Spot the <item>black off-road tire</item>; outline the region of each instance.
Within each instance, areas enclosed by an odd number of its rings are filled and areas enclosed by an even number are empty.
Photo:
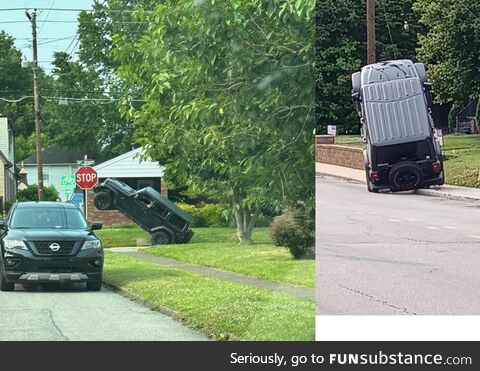
[[[172,240],[171,236],[168,232],[164,230],[160,230],[152,234],[151,239],[151,245],[162,245],[171,244]]]
[[[407,162],[402,162],[395,165],[390,169],[389,176],[389,181],[391,186],[394,190],[403,191],[418,189],[421,185],[422,179],[422,171],[420,167],[415,163],[410,161],[405,161]]]
[[[94,203],[95,207],[99,210],[105,210],[112,209],[113,207],[113,198],[110,193],[103,191],[94,194]]]
[[[372,186],[372,183],[369,176],[369,171],[366,167],[365,171],[366,177],[366,183],[368,192],[374,193],[378,193],[378,189],[374,189]]]

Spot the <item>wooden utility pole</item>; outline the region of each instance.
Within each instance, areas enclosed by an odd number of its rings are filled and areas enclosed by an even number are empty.
[[[367,64],[371,64],[376,62],[376,50],[375,19],[375,0],[366,0],[367,25]]]
[[[44,201],[43,170],[42,151],[41,130],[40,108],[39,93],[39,88],[37,72],[38,66],[37,43],[36,16],[37,16],[35,8],[31,15],[28,11],[25,12],[32,25],[33,53],[33,65],[34,99],[35,123],[36,149],[36,153],[38,176],[38,197],[39,201]]]

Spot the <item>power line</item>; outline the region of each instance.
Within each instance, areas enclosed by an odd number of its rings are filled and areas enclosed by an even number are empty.
[[[96,10],[92,9],[91,9],[69,8],[35,8],[39,11],[46,11],[44,10],[53,11],[65,11],[79,12],[83,11],[88,12],[93,12]],[[134,11],[135,10],[130,10],[112,9],[108,9],[108,12],[113,13],[118,13],[122,12],[129,13],[133,13]],[[28,9],[29,8],[0,8],[0,12],[3,11],[24,11]],[[146,13],[150,13],[154,11],[149,10],[145,10],[142,12]]]
[[[45,25],[46,22],[45,22],[48,18],[51,12],[56,0],[52,0],[52,3],[48,12],[46,16],[46,17],[45,21],[42,21],[42,24],[40,30],[38,31],[38,35],[39,35]]]
[[[111,27],[120,16],[130,1],[131,0],[125,0],[122,7],[115,17],[112,20],[104,29],[101,35],[100,34],[100,39],[103,39],[109,27]],[[80,63],[80,67],[82,67],[85,63],[85,61],[83,61]],[[92,59],[92,55],[88,60],[89,61]],[[105,4],[106,1],[105,0],[103,4]],[[124,23],[122,22],[116,22],[119,23]],[[145,23],[147,22],[143,22],[141,23]],[[94,47],[96,46],[95,44]]]

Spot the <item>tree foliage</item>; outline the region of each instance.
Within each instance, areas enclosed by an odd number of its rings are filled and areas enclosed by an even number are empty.
[[[416,4],[415,9],[420,16],[420,21],[429,30],[419,38],[419,58],[427,64],[430,79],[433,83],[436,99],[442,103],[454,102],[463,104],[473,97],[480,98],[480,2],[473,0],[454,1],[450,0],[418,0]]]
[[[356,114],[350,98],[351,86],[350,75],[366,64],[366,9],[364,0],[323,0],[316,3],[316,101],[317,131],[324,132],[327,125],[332,124],[342,125],[342,133],[358,133],[359,128]],[[414,13],[412,6],[415,0],[378,0],[376,4],[376,33],[377,39],[376,48],[378,61],[393,59],[415,59],[415,49],[417,45],[417,33],[421,32],[422,28],[418,21],[418,14]]]
[[[114,36],[114,55],[118,64],[118,76],[142,91],[146,102],[139,108],[132,107],[123,113],[135,120],[136,140],[145,147],[148,154],[165,166],[165,176],[173,187],[187,185],[190,194],[206,194],[218,200],[230,203],[235,213],[240,240],[249,244],[252,229],[261,207],[280,208],[289,203],[313,199],[313,113],[314,105],[313,82],[313,20],[314,0],[285,1],[273,0],[235,0],[227,2],[211,0],[200,2],[180,0],[166,2],[157,6],[154,12],[145,12],[139,7],[135,14],[135,21],[146,22],[146,33],[136,38],[119,34]]]

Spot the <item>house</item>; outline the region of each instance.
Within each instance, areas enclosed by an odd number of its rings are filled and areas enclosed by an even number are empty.
[[[5,208],[5,203],[10,203],[14,201],[16,197],[16,182],[14,160],[14,132],[12,127],[8,122],[7,118],[3,117],[0,117],[0,215]]]
[[[64,201],[68,200],[72,190],[64,187],[61,182],[62,177],[74,174],[80,165],[79,162],[83,159],[86,154],[90,156],[89,152],[82,149],[70,148],[56,144],[42,151],[43,175],[43,183],[45,187],[53,185],[59,193],[59,197]],[[22,171],[27,173],[25,175],[28,184],[38,184],[37,158],[35,154],[27,158],[22,161]]]
[[[136,190],[149,186],[154,188],[166,197],[168,197],[168,189],[166,183],[163,179],[164,172],[163,167],[156,162],[149,159],[142,160],[142,148],[138,148],[99,164],[94,167],[97,172],[99,183],[105,179],[111,177],[115,178],[127,184]],[[106,225],[125,223],[131,223],[133,222],[117,210],[100,210],[96,209],[93,202],[94,196],[93,189],[87,191],[87,217],[90,222],[99,221]]]

